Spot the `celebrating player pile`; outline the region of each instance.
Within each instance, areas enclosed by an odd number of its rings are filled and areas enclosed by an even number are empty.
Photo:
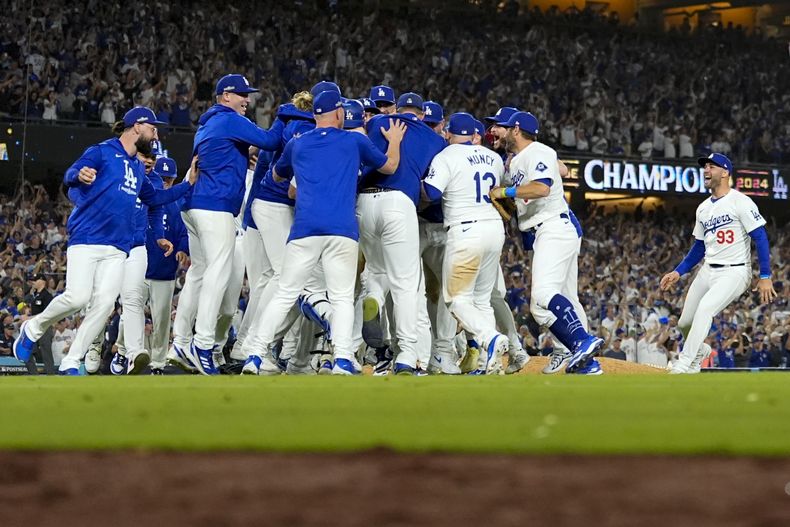
[[[531,251],[530,315],[561,343],[543,371],[595,375],[603,372],[595,357],[604,341],[591,332],[576,290],[582,228],[565,199],[561,176],[567,171],[554,150],[538,141],[541,125],[534,114],[506,106],[487,119],[490,133],[474,116],[460,111],[446,119],[442,106],[411,91],[397,97],[391,86],[375,85],[365,99],[345,99],[335,82],[322,81],[280,106],[271,129],[263,130],[244,117],[252,88],[244,75],[230,74],[216,82],[216,103],[199,119],[188,182],[173,186],[177,166],[163,151],[151,152],[159,124],[150,108],[134,107],[116,127],[118,137],[87,149],[63,178],[75,207],[69,220],[67,288],[41,313],[24,324],[14,347],[15,357],[26,362],[35,343],[55,321],[86,308],[85,319],[59,371],[76,376],[89,344],[98,336],[120,293],[123,306],[124,342],[109,364],[113,374],[138,374],[151,362],[151,374],[165,374],[165,352],[168,364],[192,373],[295,374],[359,375],[365,362],[373,366],[375,375],[486,374],[518,373],[528,362],[507,303],[500,259],[512,210],[526,249]],[[730,161],[719,153],[700,160],[711,196],[698,208],[694,248],[675,270],[661,278],[661,289],[668,289],[705,257],[705,263],[690,288],[678,326],[686,339],[673,373],[696,372],[709,348],[702,345],[713,316],[745,291],[751,279],[750,237],[757,243],[760,265],[759,294],[764,303],[776,297],[770,280],[769,251],[763,219],[750,199],[729,187]],[[224,352],[246,271],[251,294],[227,365]],[[171,338],[169,325],[174,282],[179,266],[188,267]],[[155,336],[144,350],[143,325],[145,300],[149,300]],[[89,374],[100,368],[94,347],[85,362]]]

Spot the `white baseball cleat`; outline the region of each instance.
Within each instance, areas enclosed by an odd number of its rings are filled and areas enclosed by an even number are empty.
[[[144,350],[141,351],[128,357],[127,358],[127,375],[135,375],[140,374],[143,369],[150,363],[150,356],[148,352]]]
[[[437,352],[432,355],[427,368],[427,373],[432,374],[459,375],[462,373],[453,353],[446,352]]]
[[[274,359],[273,359],[267,355],[263,359],[260,365],[258,372],[259,375],[271,376],[280,375],[284,372],[283,371]]]
[[[695,357],[692,361],[688,368],[687,373],[693,374],[700,373],[701,369],[701,363],[709,357],[712,351],[711,346],[706,343],[703,343],[700,348]]]
[[[549,355],[549,363],[543,368],[542,373],[547,374],[555,374],[565,369],[566,366],[572,355],[572,354],[569,350],[561,349],[557,349]]]
[[[509,357],[508,365],[504,373],[508,375],[514,374],[522,370],[526,365],[530,359],[529,355],[522,348]]]
[[[96,374],[100,368],[101,360],[101,352],[100,354],[101,347],[94,344],[92,344],[89,348],[85,356],[84,362],[85,366],[86,373],[90,375]]]
[[[289,360],[286,369],[286,375],[316,375],[317,373],[310,362],[303,365],[296,364],[293,360]]]

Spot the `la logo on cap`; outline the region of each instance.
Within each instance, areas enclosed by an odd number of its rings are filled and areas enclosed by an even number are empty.
[[[432,112],[430,107],[427,107],[424,113],[427,115],[432,115]]]
[[[378,93],[379,96],[385,96],[385,91],[381,88],[379,88]]]
[[[501,114],[502,109],[500,108],[496,113],[495,115],[498,116]]]
[[[169,171],[169,167],[167,163],[164,163],[163,166],[163,171]]]
[[[351,120],[353,119],[353,115],[351,111],[350,110],[346,112],[346,118],[347,120]]]
[[[408,98],[407,101],[407,103],[411,103],[413,102],[412,99],[413,98]]]

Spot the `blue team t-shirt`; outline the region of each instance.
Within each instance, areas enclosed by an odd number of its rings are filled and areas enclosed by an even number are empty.
[[[374,146],[368,138],[361,134],[333,128],[317,128],[293,139],[287,144],[275,167],[279,177],[296,178],[297,192],[293,224],[288,241],[313,236],[343,236],[358,241],[359,235],[356,214],[356,194],[361,165],[380,169],[387,161],[387,156]]]

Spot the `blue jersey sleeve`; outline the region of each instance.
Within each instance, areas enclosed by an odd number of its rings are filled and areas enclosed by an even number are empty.
[[[176,233],[174,237],[175,243],[175,252],[183,252],[189,254],[188,232],[181,218],[177,218],[174,222],[176,229]]]
[[[770,264],[770,249],[766,230],[764,226],[761,226],[749,232],[750,237],[754,240],[757,250],[760,269],[760,278],[762,279],[771,277]]]
[[[695,241],[692,247],[682,262],[676,267],[675,271],[679,273],[681,276],[691,271],[703,258],[705,254],[705,246],[703,240],[695,240]]]
[[[371,141],[365,136],[361,134],[355,134],[355,138],[358,146],[361,163],[367,167],[370,167],[374,169],[379,169],[387,163],[388,159],[386,155],[382,151],[375,147]]]
[[[293,176],[292,157],[292,153],[295,141],[292,138],[286,145],[282,154],[275,164],[275,169],[278,177],[286,179],[291,179]]]
[[[84,152],[80,158],[71,165],[64,175],[64,185],[67,187],[75,187],[83,184],[78,179],[80,170],[84,167],[92,168],[98,171],[103,164],[101,149],[99,146],[91,146]]]
[[[245,117],[239,115],[237,119],[233,119],[233,126],[229,130],[231,137],[239,141],[256,146],[264,150],[273,151],[278,149],[281,145],[281,139],[285,124],[282,120],[276,119],[269,130],[262,129]]]
[[[186,181],[173,186],[169,189],[157,191],[148,179],[144,177],[140,192],[139,197],[142,202],[150,207],[155,207],[176,201],[184,196],[193,187]]]

